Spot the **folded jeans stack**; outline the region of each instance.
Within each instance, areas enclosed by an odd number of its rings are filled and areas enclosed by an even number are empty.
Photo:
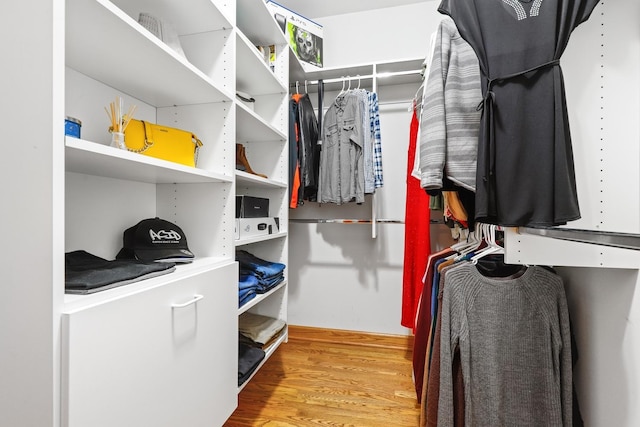
[[[263,260],[248,252],[243,250],[236,250],[236,259],[239,263],[240,270],[239,279],[239,306],[243,305],[259,294],[266,293],[284,280],[284,274],[285,264]]]

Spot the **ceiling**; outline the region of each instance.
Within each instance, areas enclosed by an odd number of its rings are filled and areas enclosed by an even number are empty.
[[[429,0],[367,0],[293,0],[275,0],[275,2],[309,19],[314,19],[323,17],[363,11],[367,10],[384,8],[424,2]]]

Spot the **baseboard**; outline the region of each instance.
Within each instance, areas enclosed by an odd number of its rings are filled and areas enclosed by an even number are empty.
[[[382,334],[344,330],[288,325],[288,334],[290,340],[299,340],[320,342],[346,344],[362,346],[388,348],[402,350],[409,350],[413,348],[413,336],[409,336]]]

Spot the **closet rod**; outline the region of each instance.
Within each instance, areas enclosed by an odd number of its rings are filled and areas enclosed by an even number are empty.
[[[349,224],[372,224],[374,221],[370,219],[312,219],[291,219],[290,217],[289,222],[308,223],[326,223]],[[403,220],[384,219],[376,219],[375,222],[378,223],[400,224],[404,224]]]
[[[348,224],[370,224],[374,223],[374,220],[366,219],[294,219],[290,218],[288,222],[303,223],[325,223]],[[386,219],[376,219],[375,222],[377,224],[402,224],[406,223],[402,220]],[[445,221],[431,220],[430,224],[444,224]]]
[[[527,234],[548,237],[563,240],[573,241],[597,245],[636,250],[640,250],[640,234],[635,234],[611,232],[597,231],[577,229],[549,228],[519,227],[517,231],[521,234]]]
[[[379,102],[379,106],[396,105],[402,105],[411,104],[417,100],[414,99],[406,99],[408,100],[388,101],[383,101]]]
[[[350,80],[352,81],[360,79],[371,79],[375,77],[379,78],[383,78],[400,76],[416,74],[421,74],[423,70],[408,70],[404,71],[390,72],[385,72],[374,74],[365,75],[347,76],[340,77],[336,78],[324,79],[322,83],[337,83]],[[314,80],[312,81],[307,81],[306,84],[318,84],[320,80]]]

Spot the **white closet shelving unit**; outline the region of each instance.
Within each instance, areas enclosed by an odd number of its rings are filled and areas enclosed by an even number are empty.
[[[5,425],[72,426],[221,426],[237,406],[238,270],[234,249],[241,246],[266,259],[287,262],[287,107],[288,55],[279,55],[275,75],[257,54],[253,44],[286,44],[262,2],[236,0],[39,0],[35,3],[7,5],[4,10],[11,22],[0,30],[4,39],[17,41],[2,46],[3,58],[18,66],[3,70],[2,88],[7,101],[2,108],[3,117],[16,126],[5,134],[10,143],[1,167],[3,181],[21,183],[3,190],[3,220],[12,225],[8,236],[14,241],[10,252],[2,251],[9,269],[3,277],[0,332],[7,349],[0,368],[5,398],[0,399],[0,410]],[[173,273],[89,295],[65,295],[65,252],[81,250],[112,260],[122,246],[122,232],[143,219],[157,216],[180,225],[196,258],[193,263],[178,266]],[[126,106],[136,104],[136,118],[191,131],[204,143],[199,152],[197,167],[193,168],[110,147],[109,121],[103,109],[119,95]],[[234,236],[236,193],[267,197],[282,226],[277,235],[236,243]],[[172,22],[186,56],[179,55],[136,22],[141,11]],[[286,319],[286,283],[243,308]],[[235,171],[235,142],[245,143],[253,167],[269,176],[268,180]],[[82,120],[81,139],[64,136],[64,115]],[[257,100],[255,113],[236,101],[236,88],[253,94]],[[236,26],[236,13],[243,15]]]
[[[269,199],[269,217],[279,217],[279,229],[273,234],[235,240],[235,246],[265,260],[288,264],[288,94],[289,48],[282,32],[262,1],[248,0],[237,0],[237,15],[238,19],[236,31],[237,56],[236,89],[250,95],[255,99],[254,108],[250,109],[241,102],[236,103],[237,120],[236,142],[244,145],[248,161],[255,172],[264,174],[269,178],[264,178],[242,171],[235,171],[236,195],[260,197]],[[237,312],[239,316],[247,311],[287,321],[287,279],[267,293],[259,295],[239,308]],[[275,44],[276,55],[272,70],[255,46],[268,47]],[[287,341],[288,335],[286,330],[265,350],[266,356],[253,376],[282,343]],[[250,382],[250,378],[239,387],[239,392]]]
[[[60,166],[65,171],[65,252],[81,249],[112,260],[121,244],[123,230],[146,218],[157,216],[180,225],[197,260],[187,265],[179,265],[174,273],[90,295],[65,295],[61,313],[61,418],[62,426],[165,425],[221,425],[237,406],[235,382],[237,364],[235,311],[237,272],[233,249],[234,181],[233,171],[235,122],[234,101],[235,41],[232,37],[236,10],[226,2],[194,0],[179,4],[171,1],[66,0],[65,96],[65,113],[82,119],[82,140],[66,137],[65,160]],[[194,132],[203,142],[196,169],[111,148],[103,108],[118,95],[138,107],[137,118]],[[136,22],[140,11],[172,21],[187,57],[182,57]],[[65,284],[53,283],[59,292]]]

